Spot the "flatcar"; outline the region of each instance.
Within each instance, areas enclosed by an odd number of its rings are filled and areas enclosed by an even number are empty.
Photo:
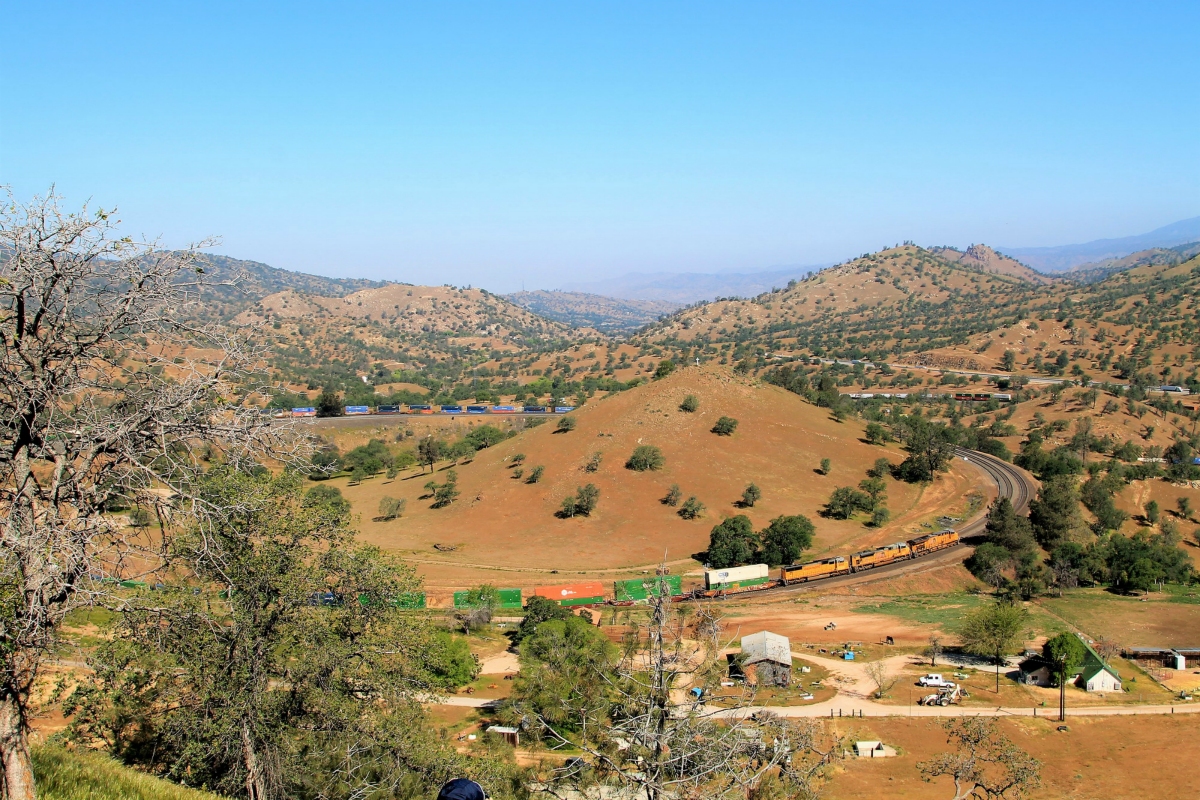
[[[509,405],[499,405],[491,407],[491,413],[502,414],[512,414],[517,413],[521,410],[515,406]]]
[[[315,417],[317,414],[315,407],[300,407],[291,409],[291,415],[294,417]]]
[[[815,579],[830,577],[838,575],[849,574],[851,570],[848,558],[840,556],[799,564],[781,567],[781,583],[788,584],[806,582]]]
[[[397,414],[401,413],[401,409],[400,405],[379,405],[377,408],[376,413],[382,415]]]
[[[434,413],[432,405],[422,405],[408,405],[408,414],[432,414]]]
[[[917,557],[953,546],[959,543],[960,538],[957,532],[951,529],[946,529],[938,532],[924,535],[908,542],[912,549],[912,557]]]
[[[466,413],[471,414],[485,414],[489,412],[489,407],[485,405],[468,405],[466,408]]]
[[[461,406],[447,405],[442,405],[440,408],[440,413],[445,414],[459,414],[463,413],[463,409]]]
[[[864,550],[850,556],[850,569],[854,572],[858,572],[892,563],[896,561],[909,559],[913,557],[912,546],[907,542],[901,542],[872,549]]]
[[[548,410],[548,408],[543,406],[537,406],[527,405],[522,407],[523,413],[546,413]]]
[[[371,414],[371,409],[367,406],[360,406],[357,405],[353,406],[344,406],[344,413],[347,416],[362,415],[367,415]]]

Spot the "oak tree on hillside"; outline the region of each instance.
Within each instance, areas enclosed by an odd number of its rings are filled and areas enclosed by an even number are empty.
[[[108,211],[65,213],[53,193],[23,206],[10,195],[0,212],[0,598],[0,763],[6,800],[32,800],[35,792],[28,742],[30,699],[46,657],[57,650],[60,623],[76,607],[112,600],[109,578],[126,579],[158,566],[161,549],[185,520],[203,531],[223,524],[240,509],[215,504],[197,491],[197,480],[212,457],[238,469],[270,456],[300,468],[312,449],[288,444],[289,429],[242,402],[261,354],[219,329],[189,322],[205,288],[195,249],[172,253],[119,235]],[[149,509],[160,523],[153,536],[122,529],[107,509],[121,505]]]
[[[628,469],[639,472],[660,470],[665,464],[665,459],[660,449],[652,445],[639,445],[635,449],[625,465]]]
[[[750,562],[754,557],[760,545],[760,540],[754,532],[750,519],[744,515],[737,515],[723,521],[715,526],[710,533],[710,541],[707,553],[707,560],[710,567],[716,569],[722,569]]]
[[[769,565],[789,565],[799,562],[804,550],[810,547],[815,535],[815,529],[812,522],[804,515],[787,515],[774,518],[767,527],[758,534],[762,544],[761,559]]]

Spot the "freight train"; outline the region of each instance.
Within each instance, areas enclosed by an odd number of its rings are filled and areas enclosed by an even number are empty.
[[[564,606],[631,606],[665,594],[673,603],[707,598],[718,599],[745,593],[772,589],[836,576],[862,572],[899,561],[918,558],[960,544],[959,534],[950,528],[910,540],[861,551],[848,556],[837,556],[781,567],[778,578],[772,578],[767,564],[756,564],[704,571],[704,585],[684,592],[680,575],[668,575],[614,581],[611,593],[603,583],[595,581],[536,587],[527,592],[520,588],[497,589],[494,610],[521,612],[526,595],[543,597]],[[427,609],[427,597],[422,591],[404,594],[392,601],[395,606],[407,609]],[[97,575],[93,579],[131,589],[164,589],[162,583],[151,587],[144,582],[132,580],[122,581]],[[345,597],[329,592],[317,592],[309,599],[313,605],[338,606],[345,602]],[[472,608],[478,601],[477,592],[457,591],[453,593],[454,608]],[[360,604],[367,602],[364,597],[359,597]]]
[[[511,405],[470,405],[466,406],[413,404],[413,405],[345,406],[342,413],[346,416],[383,415],[480,415],[505,414],[565,414],[574,410],[575,406],[555,405],[550,406],[532,405],[515,406]],[[263,408],[262,413],[276,418],[293,417],[317,417],[316,407],[298,407],[289,409]]]
[[[683,590],[680,576],[672,575],[615,581],[610,594],[602,583],[593,581],[533,588],[531,594],[552,600],[564,606],[623,606],[641,603],[659,594],[664,587],[672,601],[677,602],[707,598],[722,598],[870,570],[900,561],[919,558],[960,544],[959,534],[954,529],[946,529],[906,541],[861,551],[848,556],[837,556],[781,567],[777,578],[772,578],[767,564],[756,564],[720,569],[712,569],[704,571],[704,585],[687,592]],[[521,609],[521,589],[500,590],[501,601],[498,609]],[[470,607],[470,592],[456,592],[454,598],[455,608]]]
[[[854,392],[852,393],[843,393],[842,396],[855,400],[880,399],[896,399],[905,400],[910,398],[925,400],[932,400],[950,396],[956,401],[971,402],[985,402],[991,400],[1003,402],[1011,402],[1014,396],[1010,393],[998,392],[959,392],[951,394],[945,393],[908,393],[904,392],[896,393],[880,392],[876,393],[862,392]]]

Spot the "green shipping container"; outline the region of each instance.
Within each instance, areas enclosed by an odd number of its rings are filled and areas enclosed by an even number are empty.
[[[511,589],[497,589],[498,599],[497,609],[506,610],[519,610],[523,608],[522,599],[522,590],[518,588]],[[458,591],[453,594],[455,608],[463,608],[470,607],[468,600],[471,591]]]
[[[417,593],[405,593],[396,599],[396,607],[406,609],[421,609],[426,608],[426,595],[423,593]]]
[[[614,595],[617,602],[647,600],[652,595],[657,595],[659,590],[659,582],[664,579],[668,589],[668,596],[677,596],[682,594],[681,583],[681,576],[675,575],[668,575],[618,581],[614,583]]]
[[[569,598],[558,601],[560,606],[569,606],[592,605],[604,604],[605,599],[602,595],[598,597],[577,597]]]

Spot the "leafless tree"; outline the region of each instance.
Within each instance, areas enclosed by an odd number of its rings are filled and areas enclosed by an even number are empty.
[[[940,635],[934,632],[929,638],[929,644],[926,649],[926,653],[931,659],[931,666],[936,667],[938,658],[944,650]]]
[[[825,767],[842,752],[842,741],[814,720],[786,720],[752,707],[753,689],[748,688],[722,706],[707,705],[690,692],[696,688],[708,696],[726,674],[719,638],[720,622],[713,609],[706,605],[687,615],[671,603],[663,580],[661,596],[649,599],[649,621],[635,627],[627,637],[616,668],[599,676],[599,683],[610,696],[610,704],[591,704],[568,726],[539,715],[532,727],[543,739],[557,746],[571,744],[585,755],[534,788],[559,798],[629,797],[650,800],[695,800],[776,796],[794,798],[813,798]]]
[[[875,685],[875,690],[874,694],[876,698],[882,698],[893,688],[900,678],[888,670],[886,663],[882,660],[867,663],[865,670],[868,676]]]
[[[1041,763],[1016,746],[999,730],[995,720],[981,717],[966,717],[959,719],[947,719],[942,724],[948,735],[948,743],[955,745],[955,752],[942,754],[917,766],[926,782],[942,776],[950,776],[954,783],[953,800],[997,800],[1001,798],[1012,800],[1026,796],[1028,792],[1040,786]]]
[[[53,191],[22,206],[8,191],[0,216],[0,754],[6,800],[33,800],[34,790],[28,743],[31,699],[44,659],[54,650],[61,621],[77,606],[105,601],[114,579],[135,577],[155,570],[173,522],[186,517],[193,524],[228,510],[206,507],[192,487],[205,459],[217,459],[239,468],[273,453],[284,459],[294,453],[286,432],[246,403],[249,381],[260,355],[243,342],[193,321],[189,308],[200,299],[205,276],[195,262],[196,248],[174,253],[118,235],[114,216],[103,211],[63,212]],[[141,508],[155,515],[156,526],[124,526],[114,507]]]

